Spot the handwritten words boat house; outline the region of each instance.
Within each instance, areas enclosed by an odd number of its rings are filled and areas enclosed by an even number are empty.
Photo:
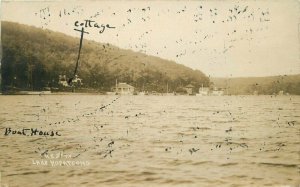
[[[117,87],[112,88],[114,89],[112,90],[118,94],[122,94],[124,95],[129,94],[133,94],[134,92],[134,87],[126,83],[119,83],[115,86]]]

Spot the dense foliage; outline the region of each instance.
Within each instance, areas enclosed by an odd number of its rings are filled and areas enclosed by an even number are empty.
[[[222,78],[212,78],[211,80],[214,84],[215,86],[220,87],[227,88],[229,94],[237,95],[246,94],[252,94],[255,92],[258,94],[269,95],[273,94],[277,94],[281,91],[283,91],[283,93],[287,93],[295,95],[300,95],[300,75],[285,75],[281,76],[260,77],[240,78],[232,78],[228,79]]]
[[[14,88],[26,90],[40,90],[44,87],[58,87],[58,79],[59,75],[65,75],[70,78],[73,73],[77,56],[79,43],[79,39],[60,33],[10,22],[2,22],[2,36],[1,34],[2,46],[2,90],[5,91]],[[94,42],[95,41],[84,40],[81,55],[79,72],[78,73],[79,77],[83,79],[83,87],[92,88],[103,91],[110,91],[115,84],[116,79],[120,82],[125,82],[132,85],[138,90],[165,92],[168,84],[169,93],[189,84],[194,85],[197,91],[201,84],[208,85],[210,80],[200,70],[194,70],[174,62],[136,52],[129,50],[124,50],[112,45]]]

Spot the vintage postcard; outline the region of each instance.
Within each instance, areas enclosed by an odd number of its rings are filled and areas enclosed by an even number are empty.
[[[296,187],[300,185],[300,30],[300,0],[267,0],[263,1],[209,0],[196,1],[180,0],[133,1],[129,0],[102,1],[92,0],[83,1],[33,0],[1,0],[1,9],[0,144],[0,187],[7,187],[74,187],[118,186],[125,187],[158,186],[177,187],[224,186],[259,186]]]

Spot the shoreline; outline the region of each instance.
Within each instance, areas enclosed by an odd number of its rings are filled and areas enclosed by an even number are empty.
[[[49,95],[94,95],[113,96],[182,96],[197,97],[201,98],[202,97],[206,98],[207,97],[222,97],[227,96],[225,97],[238,96],[255,96],[257,97],[262,96],[281,97],[296,96],[300,96],[300,95],[258,95],[245,94],[241,95],[184,95],[176,94],[178,95],[172,94],[168,94],[164,93],[158,94],[150,94],[146,95],[142,94],[109,94],[105,93],[89,92],[91,93],[85,92],[59,92],[43,93],[38,92],[34,93],[0,93],[0,96],[15,96],[36,95],[40,96]]]

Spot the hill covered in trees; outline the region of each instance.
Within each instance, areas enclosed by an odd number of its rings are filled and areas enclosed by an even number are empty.
[[[226,79],[228,78],[211,78],[212,83],[213,81],[214,86],[218,87],[227,88],[228,94],[238,95],[245,94],[252,94],[256,91],[259,94],[269,95],[274,94],[278,94],[281,90],[285,93],[287,93],[295,95],[300,95],[300,74],[298,75],[285,75],[281,76],[259,77],[236,78],[234,78]]]
[[[5,92],[12,88],[16,88],[26,90],[40,90],[44,87],[58,87],[58,83],[59,75],[65,75],[68,77],[72,77],[75,67],[79,43],[79,39],[60,33],[11,22],[1,22],[2,58],[2,66],[1,70],[2,78],[2,91]],[[132,85],[138,90],[142,90],[162,92],[166,92],[166,85],[168,84],[169,92],[175,91],[189,84],[194,85],[196,91],[202,84],[209,85],[209,78],[200,71],[192,69],[174,62],[132,51],[121,49],[108,43],[99,43],[92,41],[84,40],[80,60],[80,65],[78,73],[79,77],[83,79],[83,87],[92,88],[103,91],[110,91],[115,84],[116,79],[120,82],[125,82]]]

